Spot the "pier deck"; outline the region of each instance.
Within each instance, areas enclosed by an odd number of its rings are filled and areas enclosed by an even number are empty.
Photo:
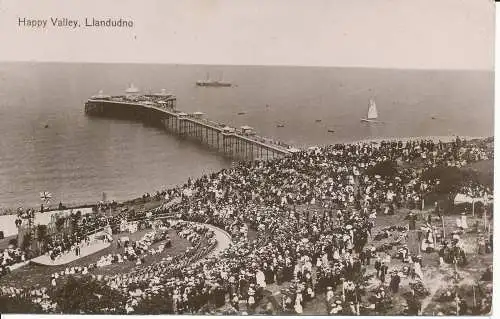
[[[203,117],[203,113],[197,112],[192,114],[188,114],[175,109],[175,98],[160,100],[151,96],[140,96],[132,100],[124,96],[115,96],[103,98],[90,98],[85,104],[85,112],[89,115],[117,117],[127,116],[136,119],[157,123],[171,133],[181,137],[190,139],[221,152],[227,156],[242,160],[251,160],[260,159],[265,160],[288,155],[294,151],[289,145],[256,135],[251,127],[244,126],[239,129],[229,127]]]

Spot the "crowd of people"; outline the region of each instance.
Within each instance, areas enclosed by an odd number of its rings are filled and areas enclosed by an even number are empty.
[[[297,282],[291,298],[296,312],[301,313],[304,301],[325,289],[339,287],[341,279],[358,289],[355,277],[360,275],[362,261],[358,260],[373,226],[373,218],[389,209],[404,207],[412,209],[418,208],[427,189],[425,182],[420,179],[422,170],[411,168],[403,169],[394,177],[362,174],[378,163],[389,160],[408,162],[419,160],[435,166],[461,166],[474,160],[491,158],[486,150],[474,146],[469,148],[462,140],[452,143],[412,142],[394,142],[378,144],[338,145],[296,154],[276,161],[245,164],[193,181],[189,180],[181,193],[181,201],[168,209],[183,219],[213,224],[225,229],[233,235],[233,240],[244,239],[248,230],[244,225],[250,225],[266,234],[272,234],[257,243],[244,241],[225,252],[223,259],[224,266],[212,263],[208,268],[216,271],[209,274],[220,280],[219,285],[226,288],[229,295],[237,293],[236,297],[244,300],[249,305],[255,305],[259,290],[253,287],[262,287],[271,283],[293,280]],[[299,212],[294,207],[302,205],[313,205],[319,203],[324,212]],[[405,255],[405,260],[411,261],[411,266],[404,270],[408,273],[421,274],[421,266]],[[313,282],[310,269],[313,264],[318,266]],[[224,278],[233,278],[234,286],[228,285]],[[262,273],[265,279],[257,286],[257,279]],[[371,258],[365,251],[363,264]],[[242,289],[239,279],[244,279]],[[385,283],[386,269],[382,276]],[[359,297],[355,309],[359,309]],[[219,299],[214,295],[214,304]],[[343,309],[352,309],[344,304]]]
[[[74,234],[74,236],[63,236],[60,238],[50,238],[47,242],[47,248],[49,256],[52,261],[56,261],[66,254],[73,253],[77,256],[81,255],[80,254],[82,245],[90,245],[90,239],[87,235],[85,238],[80,238],[78,235]]]
[[[6,274],[10,271],[9,267],[26,261],[26,253],[19,248],[14,247],[14,245],[9,245],[9,247],[0,252],[0,277]]]
[[[159,229],[152,230],[144,234],[142,238],[136,241],[130,241],[128,237],[122,238],[117,241],[117,245],[119,246],[123,245],[123,252],[121,253],[110,254],[102,256],[97,262],[97,267],[104,267],[114,263],[122,263],[128,261],[134,261],[139,265],[145,262],[148,255],[154,255],[162,253],[166,248],[170,247],[171,243],[166,227]],[[151,246],[164,240],[164,243],[153,249]]]
[[[479,160],[492,159],[493,153],[485,145],[458,140],[450,143],[434,142],[430,140],[348,144],[338,144],[296,153],[286,157],[265,162],[240,163],[234,167],[204,176],[194,181],[190,179],[182,186],[160,193],[169,204],[153,211],[153,216],[169,214],[185,221],[172,225],[180,235],[192,241],[195,246],[177,259],[166,260],[146,266],[135,272],[103,278],[110,286],[131,296],[125,308],[130,314],[142,309],[144,303],[157,297],[164,298],[172,313],[195,313],[209,306],[216,308],[223,306],[227,297],[235,313],[255,313],[265,297],[264,290],[270,287],[288,285],[281,293],[283,298],[278,310],[269,302],[265,307],[266,313],[305,313],[307,303],[323,293],[326,297],[326,312],[330,314],[384,314],[390,302],[390,293],[397,293],[402,278],[411,278],[412,288],[422,283],[422,257],[409,251],[402,241],[394,241],[398,256],[406,263],[404,267],[394,266],[385,251],[393,248],[367,246],[378,216],[398,213],[401,208],[413,210],[422,208],[422,200],[431,189],[433,181],[426,181],[421,177],[426,167],[461,167]],[[206,252],[217,244],[213,234],[204,227],[187,221],[214,225],[228,232],[233,240],[231,246],[216,257],[201,258],[200,251]],[[421,311],[415,298],[408,298],[405,314],[418,315]],[[398,163],[396,173],[392,174],[376,168],[388,162]],[[372,287],[366,287],[366,269],[373,269]],[[407,228],[386,230],[398,232],[404,236],[409,232]],[[249,240],[250,231],[255,231],[255,240]]]

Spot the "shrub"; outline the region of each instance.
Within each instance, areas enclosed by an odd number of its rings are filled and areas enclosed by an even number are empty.
[[[373,176],[375,175],[379,175],[383,177],[392,177],[396,176],[398,172],[397,170],[397,166],[396,162],[387,160],[387,161],[382,162],[378,163],[374,166],[368,169],[366,173],[369,175]]]
[[[2,295],[0,297],[0,313],[5,313],[24,314],[43,313],[43,310],[40,305],[33,303],[30,299],[19,296],[13,297]]]
[[[124,308],[125,296],[119,291],[115,290],[101,282],[93,279],[89,276],[78,278],[70,276],[67,281],[53,292],[53,300],[57,302],[59,308],[63,313],[74,314],[78,314],[82,313],[89,314],[107,313],[106,309],[115,309],[119,312]]]

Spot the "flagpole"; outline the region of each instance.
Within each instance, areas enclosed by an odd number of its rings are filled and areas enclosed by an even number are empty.
[[[444,216],[441,216],[442,221],[443,233],[443,239],[447,238],[446,237],[445,225],[444,220]]]
[[[488,229],[486,227],[486,209],[484,209],[483,212],[483,216],[484,230]]]
[[[476,296],[475,289],[475,285],[472,286],[473,292],[473,307],[476,308]]]

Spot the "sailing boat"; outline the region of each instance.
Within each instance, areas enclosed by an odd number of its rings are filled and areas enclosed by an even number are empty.
[[[362,122],[375,123],[377,122],[378,114],[377,108],[374,100],[372,99],[370,99],[369,104],[367,117],[361,119]]]
[[[207,73],[206,79],[197,81],[196,84],[197,86],[208,87],[230,87],[233,85],[229,82],[228,82],[221,80],[213,80],[209,78],[209,74]]]

